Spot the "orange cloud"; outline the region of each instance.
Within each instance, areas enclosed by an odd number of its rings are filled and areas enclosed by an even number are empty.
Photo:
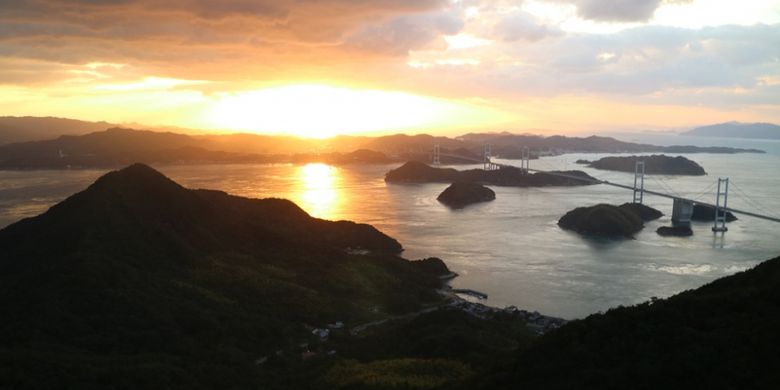
[[[608,7],[615,1],[555,0],[518,2],[507,0],[244,0],[222,1],[194,0],[50,0],[0,1],[0,104],[4,114],[55,114],[83,113],[82,119],[152,121],[183,125],[220,96],[294,84],[322,85],[365,90],[389,90],[444,99],[491,108],[499,118],[510,112],[517,127],[556,127],[542,121],[562,122],[546,112],[575,117],[581,128],[595,128],[609,104],[629,105],[639,122],[660,124],[657,106],[675,110],[674,123],[690,122],[705,111],[711,116],[735,115],[730,119],[778,121],[779,84],[765,81],[780,78],[776,62],[779,25],[717,26],[699,29],[646,25],[607,34],[573,33],[555,18],[536,13],[525,4],[550,2],[569,3],[598,20],[644,20],[668,0],[631,0],[642,7]],[[584,107],[592,108],[593,118],[568,104],[576,96]],[[112,112],[113,118],[89,117]]]

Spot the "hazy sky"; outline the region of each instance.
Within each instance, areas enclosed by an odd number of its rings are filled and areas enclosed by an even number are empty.
[[[505,130],[548,129],[565,132],[678,128],[731,120],[780,122],[780,1],[738,0],[268,0],[264,1],[154,0],[0,0],[0,114],[51,116],[214,129],[238,129],[323,136],[336,133],[418,131],[457,133],[467,130]]]

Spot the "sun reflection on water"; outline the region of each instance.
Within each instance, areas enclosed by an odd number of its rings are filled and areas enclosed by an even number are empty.
[[[298,168],[298,174],[300,185],[300,191],[297,197],[299,205],[311,215],[318,218],[329,219],[334,219],[338,205],[341,201],[339,192],[337,188],[340,180],[340,176],[337,169],[329,165],[318,163],[311,163]]]

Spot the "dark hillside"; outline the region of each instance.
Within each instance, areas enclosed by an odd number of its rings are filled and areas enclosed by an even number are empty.
[[[507,367],[501,380],[494,378],[488,388],[547,388],[556,389],[579,388],[610,389],[630,388],[642,389],[680,388],[735,389],[775,389],[780,381],[780,352],[777,347],[780,341],[780,258],[775,258],[744,272],[723,278],[695,290],[688,291],[669,298],[630,307],[620,307],[573,322],[539,339],[531,348],[518,353],[513,365]]]
[[[441,284],[436,275],[422,271],[412,263],[395,255],[402,249],[399,243],[368,225],[314,219],[291,202],[278,199],[245,199],[214,191],[185,189],[145,165],[135,165],[106,175],[84,191],[73,196],[39,216],[24,220],[0,231],[0,305],[3,309],[3,320],[0,324],[0,388],[217,388],[227,384],[238,388],[261,387],[269,373],[256,367],[255,361],[265,356],[298,356],[298,344],[312,336],[309,328],[339,321],[354,324],[412,311],[441,300],[435,290]],[[369,250],[368,255],[353,255],[349,248]]]

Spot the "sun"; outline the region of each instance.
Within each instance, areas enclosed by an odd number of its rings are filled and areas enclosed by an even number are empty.
[[[475,109],[453,102],[395,91],[355,89],[322,85],[307,85],[290,85],[263,89],[247,92],[221,94],[207,115],[211,127],[229,130],[239,130],[259,133],[290,134],[314,138],[327,138],[335,135],[386,132],[452,126],[466,113],[473,119],[479,116],[474,114]]]

